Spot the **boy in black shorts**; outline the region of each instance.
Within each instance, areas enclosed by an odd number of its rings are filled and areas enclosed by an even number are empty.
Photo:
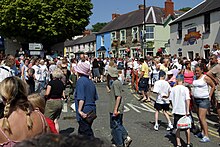
[[[159,112],[159,111],[163,110],[163,113],[167,120],[168,124],[167,131],[171,131],[169,130],[173,129],[173,126],[170,120],[169,114],[167,113],[169,110],[169,106],[170,102],[168,98],[171,90],[170,84],[166,81],[165,80],[166,74],[165,72],[161,70],[159,73],[159,76],[160,80],[156,81],[154,87],[153,92],[157,94],[156,102],[155,103],[154,108],[156,109],[155,116],[155,123],[154,128],[157,132],[159,128],[158,120]]]

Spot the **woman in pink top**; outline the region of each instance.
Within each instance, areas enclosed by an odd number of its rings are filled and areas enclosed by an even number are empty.
[[[194,76],[194,73],[191,69],[191,62],[190,61],[186,61],[185,64],[186,69],[185,69],[183,74],[184,76],[184,80],[185,86],[192,85]]]

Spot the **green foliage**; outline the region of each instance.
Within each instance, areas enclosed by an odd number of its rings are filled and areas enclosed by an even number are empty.
[[[189,7],[185,7],[178,10],[181,11],[186,12],[193,8]]]
[[[24,43],[33,42],[40,42],[44,44],[51,45],[57,42],[65,41],[64,40],[76,35],[81,34],[89,22],[89,17],[92,13],[91,10],[93,6],[90,0],[0,0],[0,32],[1,36],[10,38],[13,37],[20,41]]]
[[[97,23],[94,25],[92,25],[93,29],[91,30],[94,32],[99,32],[103,27],[107,25],[107,23],[105,22],[103,23]]]

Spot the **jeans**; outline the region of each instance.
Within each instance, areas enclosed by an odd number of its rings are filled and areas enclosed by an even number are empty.
[[[124,140],[127,138],[128,134],[125,128],[124,129],[122,118],[123,120],[123,114],[120,114],[116,116],[112,116],[114,115],[111,113],[110,114],[110,122],[111,134],[113,138],[112,139],[113,143],[118,147],[123,147],[124,143]]]
[[[87,123],[85,120],[81,119],[82,120],[78,121],[79,126],[78,130],[78,134],[81,135],[89,137],[94,138],[94,134],[92,128],[92,124]]]

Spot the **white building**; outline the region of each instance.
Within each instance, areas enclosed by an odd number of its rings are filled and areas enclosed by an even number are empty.
[[[171,54],[179,54],[179,56],[188,57],[186,58],[192,59],[199,55],[199,56],[207,59],[209,57],[210,53],[210,49],[212,49],[213,44],[216,42],[220,44],[220,4],[219,0],[205,0],[199,4],[178,18],[176,19],[170,24],[171,28],[170,44],[171,50]]]

